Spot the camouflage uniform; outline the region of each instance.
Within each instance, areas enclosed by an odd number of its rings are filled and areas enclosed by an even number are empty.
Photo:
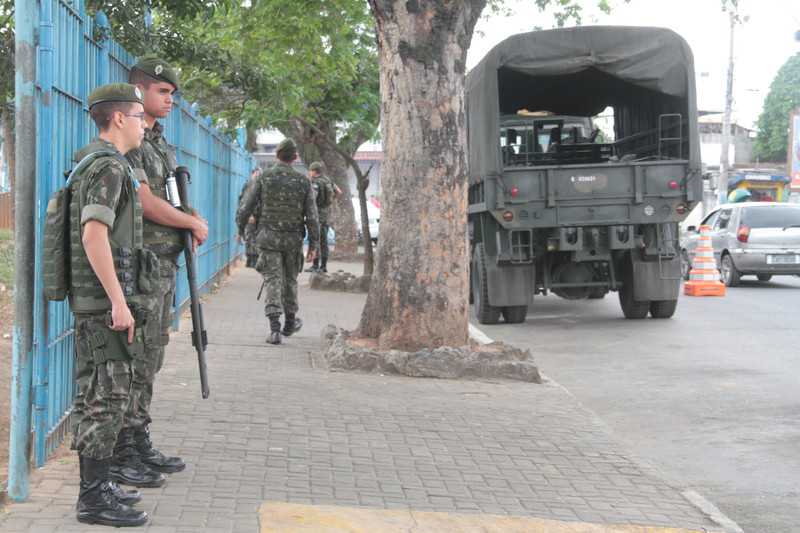
[[[142,247],[142,211],[131,173],[120,153],[119,157],[101,156],[71,180],[72,197],[70,213],[72,231],[70,237],[71,265],[70,305],[75,317],[76,345],[75,373],[77,386],[73,412],[73,446],[81,456],[101,460],[110,458],[131,399],[132,363],[143,354],[145,313],[136,305],[141,299],[139,287],[133,277],[126,277],[125,258],[135,258]],[[82,242],[82,226],[92,219],[109,226],[110,242],[120,283],[136,320],[136,338],[132,345],[127,344],[127,331],[114,331],[109,328],[111,305],[87,258]],[[97,139],[76,154],[76,162],[93,151],[107,150],[119,153],[112,143]]]
[[[256,266],[259,253],[255,240],[257,232],[257,212],[254,217],[256,221],[252,223],[248,222],[244,230],[242,237],[245,243],[246,265],[247,268],[255,268]],[[239,205],[240,205],[247,189],[257,178],[256,176],[248,180],[248,181],[243,187],[239,197]]]
[[[134,365],[134,376],[132,402],[124,424],[126,429],[142,430],[150,424],[151,420],[149,413],[155,377],[162,367],[172,321],[178,257],[183,250],[183,238],[180,229],[166,226],[144,219],[144,245],[158,256],[160,267],[160,274],[153,293],[143,302],[150,316],[154,318],[150,327],[152,334],[148,336],[145,357]],[[174,150],[163,137],[163,128],[157,121],[152,128],[145,128],[145,137],[140,148],[129,152],[126,156],[137,173],[140,180],[148,185],[153,195],[166,201],[166,178],[178,166]]]
[[[240,232],[253,212],[259,212],[256,242],[260,252],[256,268],[264,278],[265,306],[265,315],[269,317],[286,313],[287,317],[294,315],[298,310],[297,291],[297,278],[302,268],[303,258],[302,251],[304,228],[308,230],[309,246],[318,250],[319,234],[318,215],[310,182],[306,177],[292,168],[289,163],[279,162],[263,173],[246,191],[236,217]]]
[[[319,174],[313,181],[313,187],[315,191],[320,227],[320,259],[323,265],[325,265],[329,256],[328,239],[328,235],[330,226],[328,222],[330,207],[333,201],[334,195],[334,188],[331,179],[323,174]]]

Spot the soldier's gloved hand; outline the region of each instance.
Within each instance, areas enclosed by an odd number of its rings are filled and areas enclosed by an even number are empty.
[[[127,330],[128,334],[128,344],[132,343],[134,338],[135,322],[134,318],[126,303],[123,305],[112,305],[112,320],[111,329],[115,331],[123,331]]]

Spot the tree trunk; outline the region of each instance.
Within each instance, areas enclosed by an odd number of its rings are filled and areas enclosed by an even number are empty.
[[[381,125],[385,156],[382,171],[382,213],[380,239],[375,270],[359,329],[360,335],[377,339],[379,348],[411,351],[441,346],[464,346],[468,340],[467,170],[464,89],[466,56],[475,24],[486,2],[482,0],[435,1],[431,0],[369,0],[376,21],[381,69]]]
[[[291,120],[282,130],[285,135],[290,136],[298,143],[298,151],[305,164],[309,165],[314,161],[320,159],[325,165],[327,174],[339,187],[342,191],[342,195],[332,204],[329,219],[330,224],[336,233],[336,245],[332,255],[336,257],[344,257],[357,255],[358,247],[355,216],[351,200],[351,195],[347,173],[347,165],[344,159],[332,148],[319,135],[296,120]],[[327,131],[323,124],[320,130]]]

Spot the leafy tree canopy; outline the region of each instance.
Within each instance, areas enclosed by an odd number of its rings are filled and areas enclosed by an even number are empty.
[[[767,161],[786,161],[788,146],[788,133],[789,115],[792,110],[800,108],[800,52],[793,56],[781,67],[772,83],[757,124],[759,132],[755,144],[755,154],[759,159]]]
[[[14,35],[14,0],[0,0],[0,72],[7,73],[0,77],[0,114],[2,114],[8,102],[13,98],[15,78],[13,75],[7,75],[14,72],[14,48],[15,44]]]

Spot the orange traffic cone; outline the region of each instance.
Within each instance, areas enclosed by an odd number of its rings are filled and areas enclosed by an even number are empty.
[[[726,288],[720,279],[720,273],[717,267],[710,235],[711,227],[703,224],[700,228],[700,238],[696,248],[689,279],[684,286],[684,293],[689,296],[725,296]]]

